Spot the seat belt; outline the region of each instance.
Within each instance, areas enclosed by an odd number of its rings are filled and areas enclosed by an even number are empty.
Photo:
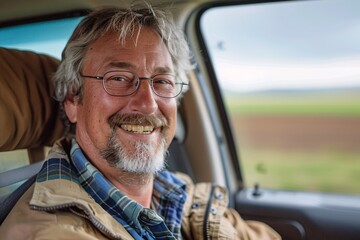
[[[24,166],[14,169],[3,172],[0,173],[0,188],[8,186],[17,183],[19,183],[30,178],[31,177],[35,174],[39,172],[44,162],[45,161],[40,161],[42,162],[38,162],[28,165]]]
[[[14,191],[1,203],[0,214],[0,225],[1,225],[20,198],[30,187],[35,181],[37,176],[37,174],[36,174],[30,178]]]

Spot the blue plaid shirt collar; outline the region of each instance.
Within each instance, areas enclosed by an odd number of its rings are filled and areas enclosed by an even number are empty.
[[[152,206],[155,211],[145,208],[136,202],[129,198],[109,182],[86,158],[75,140],[72,141],[71,158],[78,174],[78,180],[81,185],[92,198],[106,211],[120,223],[124,226],[127,231],[136,239],[181,239],[181,221],[183,208],[186,198],[185,187],[185,183],[174,175],[167,171],[162,171],[155,176],[152,200]]]

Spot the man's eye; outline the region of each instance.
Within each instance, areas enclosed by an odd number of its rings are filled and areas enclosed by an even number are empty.
[[[131,81],[131,80],[125,77],[121,76],[114,76],[110,78],[109,79],[109,80],[114,81],[120,81],[118,82],[124,81],[128,82]]]
[[[165,85],[174,86],[174,84],[172,80],[164,79],[154,79],[153,82],[155,84],[161,85]]]
[[[155,80],[154,83],[159,84],[170,84],[172,83],[168,80],[164,79],[158,79],[160,80]]]

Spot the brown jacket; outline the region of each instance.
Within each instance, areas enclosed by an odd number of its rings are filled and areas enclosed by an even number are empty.
[[[81,186],[73,182],[63,179],[36,183],[22,196],[0,228],[1,239],[79,239],[133,239],[121,224],[119,223],[91,198]],[[183,213],[182,224],[183,238],[189,239],[280,239],[279,235],[266,225],[258,222],[242,220],[236,211],[227,208],[227,194],[224,188],[206,183],[193,184],[188,176],[181,174],[177,175],[187,183],[186,190],[188,194]],[[67,155],[59,143],[51,152],[51,157],[67,158]]]

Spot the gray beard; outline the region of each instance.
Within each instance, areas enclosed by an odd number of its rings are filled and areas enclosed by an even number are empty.
[[[165,165],[164,160],[167,153],[167,147],[166,140],[163,136],[160,142],[156,142],[155,144],[138,141],[135,142],[130,150],[126,148],[117,140],[115,130],[113,127],[111,135],[109,139],[108,146],[100,151],[100,155],[107,161],[109,165],[117,169],[127,172],[131,173],[146,174],[155,174],[163,169]]]

